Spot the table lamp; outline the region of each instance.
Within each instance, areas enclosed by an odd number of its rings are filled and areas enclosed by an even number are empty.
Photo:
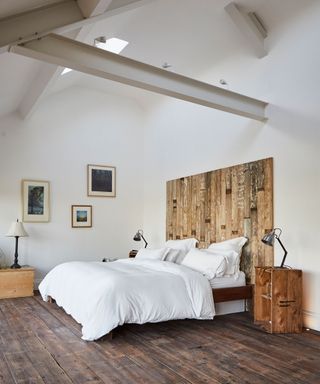
[[[280,268],[282,268],[284,267],[284,263],[288,252],[287,251],[280,239],[281,233],[282,235],[282,230],[279,228],[275,228],[270,232],[268,233],[263,237],[261,241],[265,244],[270,246],[274,246],[274,240],[277,239],[277,240],[284,251],[285,252],[281,263]]]
[[[17,269],[22,267],[18,264],[18,241],[19,237],[27,237],[28,235],[23,226],[22,222],[19,222],[17,218],[17,221],[12,223],[8,233],[7,232],[6,236],[11,237],[15,237],[15,247],[14,262],[11,266],[10,268]]]
[[[143,230],[139,229],[135,235],[134,234],[133,240],[136,241],[141,241],[141,239],[143,240],[145,244],[145,248],[146,248],[148,244],[143,235]]]

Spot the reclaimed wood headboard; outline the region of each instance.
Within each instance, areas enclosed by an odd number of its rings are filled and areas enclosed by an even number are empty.
[[[248,284],[254,281],[254,266],[273,265],[273,247],[266,246],[260,241],[264,234],[272,230],[273,226],[273,159],[269,158],[252,162],[173,180],[167,182],[167,203],[166,234],[167,240],[194,237],[199,240],[199,248],[206,248],[213,242],[217,242],[235,237],[246,236],[249,240],[243,251],[241,261],[241,270],[245,272]]]

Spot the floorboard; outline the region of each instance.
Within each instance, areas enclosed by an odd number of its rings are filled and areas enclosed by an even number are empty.
[[[118,329],[113,340],[103,339],[96,342],[86,342],[81,339],[81,327],[57,305],[43,302],[39,296],[27,298],[0,300],[0,384],[23,383],[76,384],[142,384],[158,384],[162,383],[189,384],[207,383],[212,384],[257,384],[290,383],[301,384],[320,383],[320,333],[305,331],[301,334],[270,335],[253,324],[252,319],[245,313],[217,317],[212,321],[183,320],[155,324],[135,325],[126,325]]]

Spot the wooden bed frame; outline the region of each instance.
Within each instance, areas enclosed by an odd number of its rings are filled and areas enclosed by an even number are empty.
[[[247,299],[251,299],[252,297],[253,286],[252,284],[248,284],[244,286],[226,288],[222,288],[212,289],[212,293],[214,298],[215,303],[217,303],[236,300]],[[50,295],[48,298],[48,302],[51,303],[55,302],[55,301]]]
[[[248,284],[244,286],[226,288],[222,288],[212,289],[213,296],[214,300],[215,303],[219,303],[224,302],[238,300],[245,300],[252,299],[253,295],[253,284]]]

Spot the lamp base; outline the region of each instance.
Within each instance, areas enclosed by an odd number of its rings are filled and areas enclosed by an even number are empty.
[[[12,264],[10,268],[13,269],[19,269],[22,267],[17,263],[13,263],[15,264]]]
[[[18,269],[22,267],[18,264],[18,242],[19,236],[15,236],[15,249],[14,258],[14,262],[11,266],[10,268],[13,269]]]

